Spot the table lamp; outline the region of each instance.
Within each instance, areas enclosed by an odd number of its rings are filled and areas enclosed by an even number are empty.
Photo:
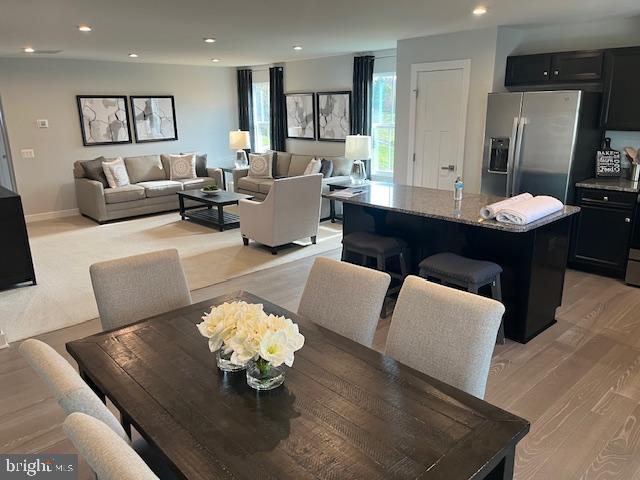
[[[351,180],[355,183],[363,183],[368,178],[369,164],[371,157],[371,137],[362,135],[347,135],[345,142],[345,158],[354,161],[351,172]]]
[[[251,149],[250,134],[248,131],[242,131],[238,130],[229,132],[229,145],[231,149],[236,150],[236,157],[235,164],[236,168],[248,168],[248,161],[245,149]]]

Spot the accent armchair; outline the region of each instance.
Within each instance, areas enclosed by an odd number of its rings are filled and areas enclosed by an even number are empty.
[[[322,174],[315,174],[275,180],[264,201],[240,200],[239,204],[240,228],[244,244],[248,245],[250,239],[270,247],[273,254],[277,254],[278,247],[282,246],[305,237],[311,237],[311,241],[315,244],[317,235],[320,217]]]

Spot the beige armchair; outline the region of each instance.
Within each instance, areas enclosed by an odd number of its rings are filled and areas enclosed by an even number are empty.
[[[315,245],[320,217],[322,174],[316,174],[275,180],[263,203],[249,200],[240,200],[239,204],[240,228],[244,244],[248,245],[250,239],[270,247],[273,254],[277,254],[277,248],[301,238],[310,237]]]

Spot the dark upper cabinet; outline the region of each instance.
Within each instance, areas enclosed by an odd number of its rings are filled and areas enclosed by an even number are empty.
[[[577,189],[577,203],[581,209],[574,222],[569,262],[571,267],[578,269],[620,278],[624,277],[626,268],[632,228],[633,210],[636,203],[637,195],[632,193],[614,192],[599,190]]]
[[[551,55],[551,64],[550,77],[551,81],[556,82],[570,83],[575,82],[596,82],[601,81],[604,55],[602,51],[581,51],[577,52],[558,53]]]
[[[543,83],[548,81],[551,67],[551,55],[547,54],[537,54],[535,55],[513,56],[507,57],[507,62],[505,78],[505,86],[534,84]]]
[[[601,81],[603,66],[603,51],[577,51],[575,52],[568,52],[515,56],[508,57],[505,78],[505,86],[532,85],[540,85],[556,83],[572,83],[589,82],[596,83]]]
[[[615,49],[606,53],[606,67],[607,73],[605,81],[605,89],[602,118],[604,127],[608,130],[640,130],[640,47]]]

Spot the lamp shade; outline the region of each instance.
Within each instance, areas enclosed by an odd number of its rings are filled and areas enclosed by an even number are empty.
[[[349,160],[369,160],[371,157],[371,136],[355,135],[347,135],[345,143],[345,157]]]
[[[231,131],[229,134],[229,143],[230,149],[235,150],[240,150],[247,149],[251,148],[250,137],[250,133],[247,131],[242,131],[238,130],[236,131]]]

